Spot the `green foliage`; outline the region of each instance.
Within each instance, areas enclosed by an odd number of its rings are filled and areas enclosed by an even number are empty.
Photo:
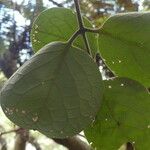
[[[150,123],[149,119],[150,115],[150,95],[146,89],[142,85],[135,81],[127,78],[115,78],[117,79],[106,81],[104,82],[105,88],[104,93],[104,97],[101,106],[101,108],[97,116],[95,121],[85,132],[86,136],[90,142],[92,142],[93,147],[95,147],[99,150],[103,149],[106,150],[116,150],[123,144],[127,142],[132,142],[136,149],[143,150],[149,149],[150,133]]]
[[[98,68],[91,58],[83,51],[77,48],[73,47],[68,44],[59,42],[55,42],[47,45],[36,53],[33,57],[20,68],[18,70],[8,81],[2,89],[0,98],[2,107],[7,117],[11,120],[16,124],[24,128],[31,129],[35,129],[48,136],[49,137],[62,138],[75,135],[81,131],[92,122],[95,116],[98,111],[100,106],[100,102],[102,98],[103,89],[101,77]]]
[[[110,17],[104,24],[103,26],[100,30],[99,42],[100,52],[102,56],[106,61],[106,63],[115,74],[115,75],[123,77],[128,77],[132,79],[134,79],[140,82],[147,87],[150,87],[150,60],[149,62],[150,54],[150,13],[129,13],[125,14],[121,14]]]
[[[88,140],[92,142],[92,146],[98,150],[116,150],[123,144],[130,142],[134,145],[136,149],[145,150],[149,149],[150,133],[150,124],[149,120],[150,112],[150,95],[146,88],[150,87],[150,72],[149,68],[150,64],[150,13],[130,13],[115,15],[109,18],[100,29],[92,30],[92,25],[87,18],[83,18],[86,27],[82,27],[82,19],[80,19],[80,11],[77,12],[78,22],[74,12],[65,8],[51,8],[41,13],[34,22],[31,34],[32,45],[36,54],[26,63],[10,78],[2,89],[0,95],[1,105],[7,117],[16,124],[24,128],[37,130],[51,138],[65,138],[75,135],[84,129]],[[112,72],[114,71],[115,79],[107,81],[102,81],[100,73],[93,57],[96,53],[98,49],[99,46],[99,52]],[[114,6],[106,3],[89,1],[94,5],[92,11],[103,6],[112,8]],[[123,5],[126,10],[132,2],[125,5],[124,1],[117,1],[121,9]],[[92,56],[86,54],[89,45],[91,46]],[[88,41],[82,36],[87,31]],[[128,9],[131,10],[136,9],[137,5],[134,5]],[[43,9],[38,6],[35,15],[38,15],[38,10]],[[98,42],[96,36],[97,32],[99,35]],[[87,9],[92,8],[89,4]],[[103,90],[103,83],[105,86],[105,90]],[[36,2],[43,2],[40,0]]]
[[[65,42],[69,40],[69,39],[78,28],[78,22],[77,22],[75,13],[72,10],[64,8],[50,8],[52,9],[48,9],[40,14],[37,18],[33,24],[32,33],[31,32],[32,45],[34,49],[35,53],[45,45],[51,42],[56,41],[61,41]],[[96,38],[94,34],[89,33],[87,34],[89,41],[89,43],[91,47],[93,55],[96,53],[97,49]],[[74,42],[74,44],[75,46],[83,49],[86,50],[84,42],[81,36]],[[92,27],[91,23],[85,18],[84,19],[85,26],[90,27]]]

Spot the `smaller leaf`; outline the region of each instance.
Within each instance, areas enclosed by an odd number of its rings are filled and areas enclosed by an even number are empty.
[[[143,150],[148,150],[150,146],[150,95],[147,91],[142,85],[135,81],[127,78],[116,78],[116,79],[104,82],[105,86],[104,97],[102,103],[101,108],[98,114],[94,123],[89,128],[85,130],[85,134],[89,142],[93,142],[92,146],[97,148],[97,150],[116,150],[123,144],[129,142],[133,143],[136,149]]]
[[[77,20],[76,15],[72,10],[64,8],[52,8],[44,11],[40,14],[34,22],[33,25],[31,34],[32,44],[35,52],[36,52],[44,46],[49,43],[55,41],[61,41],[65,42],[69,40],[69,38],[73,35],[76,30],[78,30],[78,24]],[[87,35],[91,48],[93,55],[97,52],[97,43],[95,35],[91,33],[87,33]],[[74,44],[75,46],[80,48],[86,50],[86,49],[82,36],[80,36],[75,40]],[[85,24],[85,26],[90,27],[92,27],[92,25],[88,19],[84,17],[83,20]]]

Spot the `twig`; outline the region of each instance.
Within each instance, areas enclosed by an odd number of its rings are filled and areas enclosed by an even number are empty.
[[[68,41],[69,44],[73,44],[72,43],[79,34],[81,34],[80,30],[77,30],[71,37]]]
[[[14,132],[15,132],[15,133],[20,131],[22,129],[20,128],[18,129],[16,129],[4,132],[0,133],[0,136]]]
[[[35,138],[30,136],[28,140],[28,142],[32,144],[36,149],[37,150],[42,150],[39,143],[35,140]]]
[[[48,0],[51,2],[55,5],[59,7],[63,7],[63,5],[58,3],[57,2],[53,0]]]
[[[88,41],[85,30],[84,23],[82,18],[80,9],[79,0],[74,0],[76,10],[77,14],[77,18],[79,26],[79,30],[80,30],[85,44],[87,51],[90,56],[92,56],[91,53],[90,47]]]
[[[86,33],[85,32],[82,34],[83,38],[87,51],[88,52],[90,56],[92,56],[91,49],[90,51],[90,47]]]
[[[54,139],[55,142],[59,144],[61,144],[66,147],[70,150],[91,150],[93,149],[89,146],[91,145],[89,145],[80,139],[76,136],[73,137],[65,139]]]

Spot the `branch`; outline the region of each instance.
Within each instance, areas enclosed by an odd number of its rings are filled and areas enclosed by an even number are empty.
[[[76,136],[73,137],[65,139],[53,139],[56,143],[60,144],[66,147],[70,150],[92,150],[92,148],[87,144],[81,140]]]
[[[20,4],[18,4],[15,2],[7,0],[0,0],[0,4],[1,4],[8,8],[9,9],[14,9],[19,12],[21,13],[21,9],[22,3]]]
[[[32,144],[36,149],[37,150],[42,150],[39,143],[35,140],[35,138],[30,136],[28,140],[28,142]]]
[[[58,3],[57,2],[53,0],[48,0],[51,2],[55,5],[59,7],[63,7],[63,5]]]
[[[92,56],[91,49],[90,51],[90,47],[86,33],[85,32],[82,34],[83,38],[87,51],[90,56]]]
[[[20,131],[21,130],[23,129],[21,128],[17,128],[19,129],[15,129],[13,130],[7,131],[0,133],[0,136],[14,132],[16,132],[16,133]]]
[[[81,15],[80,7],[79,2],[79,0],[74,0],[75,5],[77,14],[77,18],[79,26],[79,29],[82,30],[84,29],[84,26],[83,21]]]
[[[79,34],[81,34],[80,30],[77,30],[71,37],[68,41],[68,42],[71,46],[72,43]]]
[[[19,132],[17,132],[16,137],[14,149],[17,150],[25,150],[26,146],[26,142],[28,141],[29,137],[29,131],[25,129],[22,128],[21,127]]]
[[[74,0],[76,10],[77,14],[77,18],[79,26],[79,30],[80,30],[85,44],[87,51],[90,56],[92,56],[91,53],[90,47],[88,41],[86,34],[84,25],[83,20],[81,14],[79,2],[79,0]]]

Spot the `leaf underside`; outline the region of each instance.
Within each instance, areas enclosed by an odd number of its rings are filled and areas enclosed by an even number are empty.
[[[62,138],[74,135],[78,133],[82,130],[92,122],[99,108],[102,95],[103,87],[101,77],[98,68],[91,58],[83,51],[74,47],[68,46],[67,44],[59,42],[55,42],[47,45],[39,51],[16,72],[8,81],[3,88],[1,92],[0,98],[2,107],[7,117],[16,124],[24,128],[37,130],[51,138]]]

